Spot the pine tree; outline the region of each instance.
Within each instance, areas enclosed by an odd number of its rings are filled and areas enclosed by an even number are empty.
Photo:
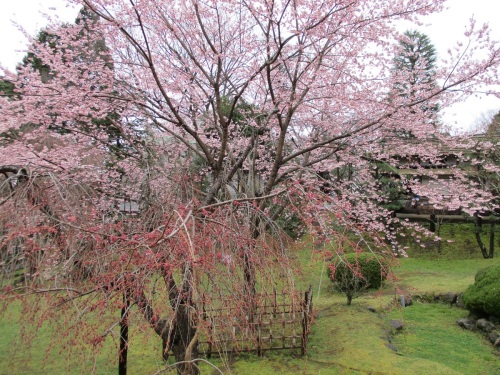
[[[404,37],[399,42],[399,50],[394,60],[394,70],[397,78],[394,87],[393,98],[397,96],[410,103],[417,101],[425,96],[436,87],[436,64],[437,56],[435,48],[428,36],[416,30],[409,30],[404,33]],[[426,113],[431,123],[436,124],[439,107],[438,103],[427,101],[426,103],[419,106],[419,110]]]

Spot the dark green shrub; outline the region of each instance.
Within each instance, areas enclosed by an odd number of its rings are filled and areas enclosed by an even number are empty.
[[[385,278],[386,272],[383,258],[370,253],[351,253],[337,258],[337,260],[329,266],[329,276],[333,283],[336,290],[347,295],[347,305],[351,304],[352,298],[356,297],[369,288],[378,289],[382,284],[382,282]]]
[[[475,277],[475,282],[463,293],[463,301],[467,309],[473,312],[483,315],[491,315],[500,316],[500,264],[482,269],[478,271]]]

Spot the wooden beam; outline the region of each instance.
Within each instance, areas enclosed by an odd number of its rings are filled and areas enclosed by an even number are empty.
[[[460,215],[435,215],[435,221],[442,221],[448,223],[474,223],[474,218],[470,216]],[[431,215],[427,214],[412,214],[396,213],[396,217],[403,220],[407,219],[414,222],[431,222]],[[500,222],[500,217],[496,216],[481,216],[482,221],[483,223]]]

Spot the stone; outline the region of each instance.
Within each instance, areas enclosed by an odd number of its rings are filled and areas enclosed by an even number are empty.
[[[445,294],[441,296],[441,298],[443,302],[448,303],[451,305],[456,303],[458,299],[458,295],[455,293],[449,292]]]
[[[404,327],[404,323],[398,320],[391,319],[389,324],[394,330],[399,331],[403,329]]]
[[[457,324],[461,327],[466,329],[474,331],[477,329],[476,326],[476,321],[473,319],[467,318],[463,318],[458,320],[457,319]]]
[[[482,319],[478,319],[476,323],[476,327],[480,330],[487,332],[490,332],[494,330],[495,329],[495,325],[489,321],[483,318]]]
[[[492,315],[487,319],[492,323],[495,324],[499,324],[500,322],[500,318],[496,316]]]
[[[493,347],[500,347],[500,338],[498,338],[493,345],[495,346]]]
[[[409,295],[400,295],[400,302],[402,307],[412,306],[412,296],[408,294]]]
[[[490,332],[488,336],[489,341],[493,344],[495,344],[495,343],[500,337],[499,333],[496,331],[492,331],[494,332]]]
[[[434,303],[435,301],[435,296],[432,294],[423,294],[421,295],[415,295],[414,297],[417,301],[425,303]]]

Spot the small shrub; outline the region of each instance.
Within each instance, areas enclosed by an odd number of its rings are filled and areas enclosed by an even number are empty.
[[[346,294],[347,298],[347,305],[350,305],[353,298],[357,297],[367,289],[370,288],[378,289],[381,285],[383,280],[385,279],[384,264],[383,258],[370,253],[351,253],[338,258],[334,263],[329,266],[329,276],[333,283],[335,289],[340,292]]]
[[[500,264],[482,269],[478,271],[475,277],[475,282],[463,293],[463,301],[467,309],[473,312],[483,315],[491,315],[500,316]]]

